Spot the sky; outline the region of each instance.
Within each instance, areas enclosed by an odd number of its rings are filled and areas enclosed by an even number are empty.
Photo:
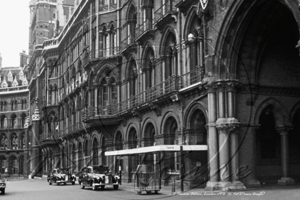
[[[2,58],[2,67],[19,66],[20,64],[20,54],[24,49],[27,55],[28,54],[29,32],[29,17],[30,19],[29,10],[29,0],[0,0],[0,26],[1,24],[0,31],[0,51]]]

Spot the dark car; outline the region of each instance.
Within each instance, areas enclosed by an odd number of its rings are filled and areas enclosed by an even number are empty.
[[[2,195],[6,194],[5,193],[6,184],[6,180],[4,179],[0,179],[0,190]]]
[[[67,168],[56,168],[52,170],[51,170],[48,175],[47,180],[49,184],[49,185],[53,185],[51,184],[54,183],[58,184],[63,183],[65,186],[66,184],[67,183],[72,183],[72,185],[74,185],[76,180],[76,178],[75,174],[71,173],[71,171]]]
[[[118,175],[112,175],[111,171],[110,171],[109,167],[102,165],[96,165],[98,166],[93,166],[83,167],[79,173],[79,181],[81,189],[83,189],[86,187],[92,187],[93,191],[100,187],[102,189],[107,185],[112,185],[115,190],[119,188],[120,178]]]

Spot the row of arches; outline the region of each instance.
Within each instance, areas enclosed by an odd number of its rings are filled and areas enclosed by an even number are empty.
[[[24,159],[24,155],[18,155],[20,156],[14,155],[5,155],[7,156],[1,155],[0,158],[0,173],[3,175],[15,175],[17,176],[24,175],[24,167],[25,163]]]
[[[10,103],[8,103],[8,102],[4,100],[0,101],[0,111],[11,111],[20,110],[24,110],[28,108],[27,102],[27,98],[23,98],[18,101],[19,100],[15,99],[10,100]]]
[[[110,150],[117,150],[137,148],[143,146],[151,146],[161,144],[178,144],[180,128],[179,117],[174,113],[170,113],[165,117],[167,118],[164,123],[164,126],[160,132],[154,119],[148,119],[144,126],[141,137],[139,128],[133,123],[127,127],[128,129],[125,134],[122,129],[117,130],[114,134],[109,135],[95,132],[91,135],[87,136],[86,139],[81,138],[77,140],[68,140],[65,145],[60,147],[58,154],[46,152],[44,154],[48,163],[45,167],[48,171],[51,167],[60,166],[72,166],[77,170],[81,169],[84,165],[89,165],[99,164],[110,165],[111,169],[118,171],[119,164],[123,165],[121,169],[125,169],[125,163],[128,163],[128,177],[131,177],[138,164],[138,156],[132,156],[125,161],[119,158],[115,160],[115,164],[106,157],[104,155],[105,151]],[[193,113],[188,123],[190,128],[184,131],[185,139],[185,143],[196,144],[206,144],[206,128],[205,130],[206,118],[204,112],[199,108],[193,110]],[[173,170],[179,170],[174,166],[178,166],[178,160],[170,159],[169,167]],[[54,161],[58,155],[60,162]],[[168,156],[172,159],[172,154]]]
[[[14,113],[9,115],[7,114],[1,114],[0,119],[0,127],[1,129],[10,128],[24,128],[25,123],[26,119],[26,115],[25,113],[21,113],[17,114]]]
[[[25,149],[26,147],[26,142],[25,134],[24,132],[18,133],[13,132],[9,134],[1,133],[0,138],[1,142],[0,140],[1,147],[0,148],[2,150],[7,150],[11,149],[12,150]]]

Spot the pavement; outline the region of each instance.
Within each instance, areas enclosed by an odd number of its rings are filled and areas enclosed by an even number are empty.
[[[271,185],[264,185],[260,188],[250,188],[238,191],[205,191],[204,188],[195,188],[190,190],[186,190],[181,192],[179,188],[175,188],[175,189],[171,186],[164,186],[162,185],[158,195],[156,195],[152,191],[152,195],[148,195],[144,190],[141,195],[137,195],[138,190],[134,187],[134,183],[128,183],[123,181],[119,188],[121,189],[113,193],[108,189],[104,191],[108,194],[113,194],[110,199],[170,199],[175,200],[179,199],[194,200],[201,198],[201,200],[205,200],[207,199],[212,200],[216,199],[225,200],[237,199],[248,200],[264,199],[271,200],[300,200],[300,185],[285,186]],[[27,180],[28,183],[41,185],[41,189],[38,189],[38,191],[44,191],[43,187],[49,188],[43,192],[48,192],[48,189],[53,189],[57,188],[61,189],[61,187],[50,187],[46,184],[40,184],[40,182],[45,183],[45,178],[36,177],[33,179],[9,179],[9,183],[11,181],[17,184]],[[79,192],[90,191],[88,190],[77,190],[78,186],[76,187],[70,187],[70,195],[72,195],[74,191]],[[97,194],[91,193],[89,195],[96,195]],[[60,195],[55,198],[60,198]],[[76,192],[76,198],[78,195]],[[79,183],[77,181],[76,185]],[[93,197],[91,196],[91,200]]]

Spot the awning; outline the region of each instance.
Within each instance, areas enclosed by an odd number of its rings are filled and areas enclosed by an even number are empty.
[[[180,146],[184,147],[183,148],[183,151],[207,151],[207,145],[159,145],[157,146],[153,146],[145,147],[130,149],[121,150],[111,151],[107,151],[105,152],[105,156],[117,156],[126,155],[139,154],[154,152],[159,152],[163,151],[168,152],[179,152],[180,150]]]

